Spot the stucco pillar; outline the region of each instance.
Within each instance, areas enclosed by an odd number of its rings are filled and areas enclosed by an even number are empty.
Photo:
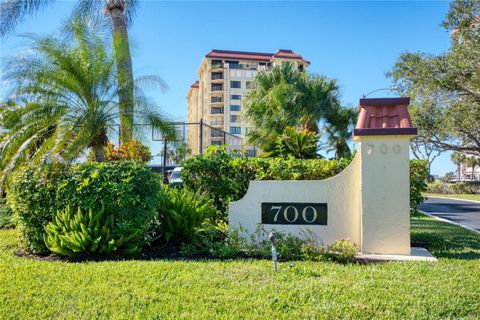
[[[409,103],[409,98],[384,98],[382,99],[360,99],[359,118],[354,133],[354,139],[360,142],[359,150],[360,162],[360,216],[361,230],[360,245],[362,253],[410,255],[409,192],[409,139],[417,133],[417,129],[412,127],[407,108]]]

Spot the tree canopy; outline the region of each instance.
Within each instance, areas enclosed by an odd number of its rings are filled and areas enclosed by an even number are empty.
[[[122,86],[118,81],[114,55],[111,48],[99,35],[95,25],[78,18],[66,27],[72,37],[66,39],[50,36],[42,37],[34,35],[27,36],[31,43],[30,49],[9,58],[3,66],[4,74],[2,79],[13,87],[11,95],[14,99],[5,107],[0,109],[1,125],[7,130],[0,138],[0,187],[10,172],[26,161],[44,161],[48,159],[57,159],[65,161],[73,161],[88,148],[92,149],[98,162],[105,160],[103,147],[107,144],[109,133],[118,132],[119,106],[119,92]],[[143,76],[135,79],[134,92],[135,117],[144,123],[149,123],[170,134],[170,127],[145,95],[142,88],[154,86],[163,89],[165,85],[161,79],[155,76]]]
[[[447,31],[451,31],[451,45],[447,52],[439,55],[418,52],[414,53],[408,52],[402,53],[389,75],[400,89],[401,94],[411,96],[413,106],[412,119],[414,123],[420,130],[421,135],[436,146],[445,150],[455,150],[474,155],[480,156],[480,5],[478,0],[453,1],[443,24]]]
[[[341,107],[339,99],[339,90],[336,81],[321,75],[311,75],[306,72],[296,70],[292,63],[285,63],[268,71],[259,72],[252,84],[251,89],[247,92],[244,102],[244,111],[243,116],[255,130],[249,131],[249,139],[250,143],[257,145],[264,151],[276,153],[278,145],[278,139],[283,135],[286,128],[293,127],[300,131],[310,131],[316,136],[326,135],[329,145],[338,150],[337,157],[349,156],[350,151],[346,142],[351,135],[351,130],[356,114]],[[305,139],[309,145],[312,139]],[[288,134],[292,135],[291,128]]]

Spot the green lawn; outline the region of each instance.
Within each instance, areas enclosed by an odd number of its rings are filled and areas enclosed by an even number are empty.
[[[366,318],[392,319],[397,318],[457,318],[478,319],[480,315],[480,235],[458,227],[425,217],[412,219],[412,237],[414,244],[427,246],[440,260],[436,263],[407,262],[360,265],[340,265],[328,262],[296,262],[294,268],[289,268],[288,263],[280,263],[280,272],[273,274],[271,262],[263,260],[209,261],[139,261],[75,263],[43,261],[17,257],[13,254],[17,244],[16,231],[0,231],[0,319],[48,319],[52,318],[83,319],[101,318],[122,319],[159,319],[172,318],[195,319],[247,319]]]
[[[426,193],[422,195],[426,197],[430,196],[435,197],[443,197],[459,199],[467,200],[471,200],[480,201],[480,194],[442,194],[430,193]]]

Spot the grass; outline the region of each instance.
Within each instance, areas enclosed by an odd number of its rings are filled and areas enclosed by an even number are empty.
[[[328,319],[357,318],[369,319],[418,318],[430,319],[447,318],[479,319],[480,313],[480,288],[478,284],[480,265],[480,235],[467,230],[426,217],[412,218],[412,241],[414,245],[427,246],[440,260],[436,263],[407,262],[360,265],[341,265],[329,262],[296,262],[292,269],[288,263],[281,263],[279,273],[273,273],[271,262],[266,260],[199,261],[120,261],[72,263],[21,258],[14,255],[17,245],[16,230],[0,230],[0,319],[49,319],[53,318],[74,319],[106,318],[113,319],[159,319],[170,318],[193,319],[287,319],[324,318]]]
[[[422,195],[426,197],[430,196],[435,197],[443,197],[459,199],[466,200],[471,200],[480,201],[480,194],[446,194],[430,193],[426,193]]]

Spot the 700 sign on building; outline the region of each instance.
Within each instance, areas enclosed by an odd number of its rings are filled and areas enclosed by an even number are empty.
[[[327,203],[294,203],[272,202],[265,202],[261,204],[261,210],[262,216],[261,220],[262,224],[293,225],[327,225]]]
[[[237,229],[247,238],[257,230],[260,223],[266,232],[277,231],[292,234],[299,237],[313,236],[319,243],[327,245],[344,238],[348,238],[357,245],[361,254],[400,255],[411,255],[409,225],[409,140],[417,134],[417,130],[413,128],[408,113],[409,98],[376,98],[360,100],[358,121],[354,130],[354,140],[358,142],[356,155],[350,164],[344,171],[333,177],[325,180],[295,181],[251,181],[246,195],[241,200],[230,203],[229,225],[231,229]],[[328,205],[328,225],[327,222],[327,203]]]

